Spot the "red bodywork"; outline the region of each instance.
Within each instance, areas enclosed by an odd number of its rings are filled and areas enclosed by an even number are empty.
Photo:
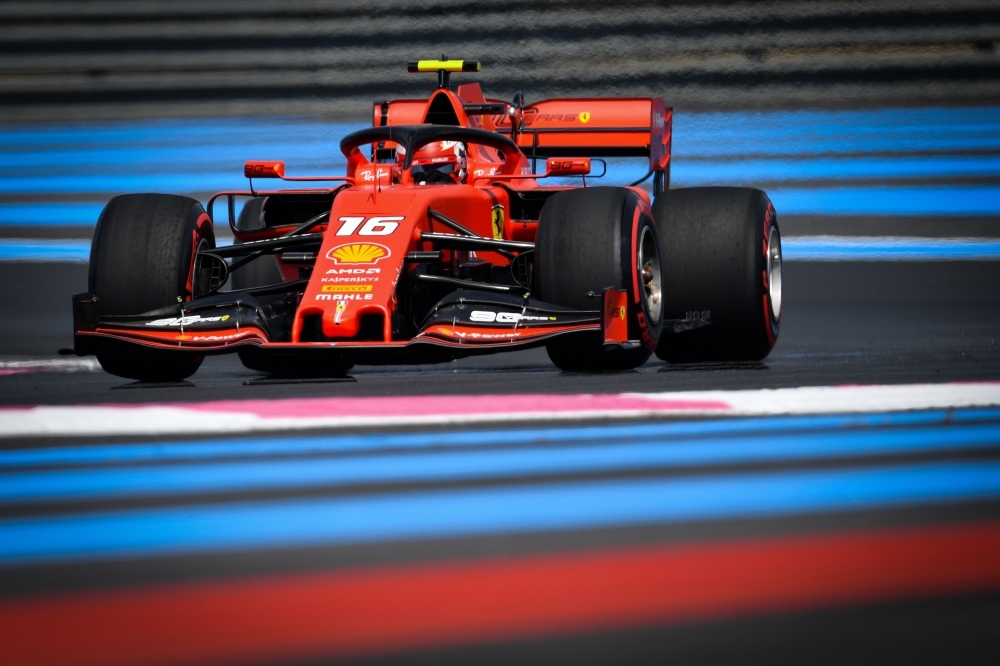
[[[420,237],[422,233],[454,234],[455,230],[428,215],[433,209],[484,238],[534,243],[538,216],[521,212],[511,202],[525,193],[555,192],[568,188],[545,185],[545,174],[533,175],[533,160],[550,157],[643,156],[662,188],[669,177],[672,114],[660,98],[604,99],[552,99],[521,108],[484,98],[478,83],[438,89],[427,100],[399,100],[374,104],[373,125],[377,127],[431,123],[484,130],[511,137],[520,150],[503,155],[497,148],[469,144],[467,183],[415,186],[408,171],[400,171],[394,162],[372,162],[373,150],[345,150],[348,166],[341,187],[287,190],[223,192],[212,198],[304,193],[333,195],[329,220],[311,231],[324,234],[311,271],[279,259],[285,281],[309,279],[298,302],[290,332],[283,341],[275,341],[264,328],[234,317],[195,315],[156,319],[124,326],[77,316],[78,341],[112,338],[146,346],[218,353],[251,344],[266,349],[401,350],[422,344],[453,349],[457,355],[535,345],[554,336],[586,330],[603,331],[605,343],[626,342],[616,320],[615,294],[595,301],[593,318],[566,320],[560,316],[526,318],[506,317],[503,326],[479,322],[435,323],[403,335],[395,329],[401,281],[417,266],[406,259],[414,253],[440,251],[440,272],[455,276],[461,263],[482,260],[502,269],[509,266],[515,253],[448,249]],[[246,175],[296,181],[322,179],[285,177],[283,163],[247,162]],[[279,238],[295,225],[281,225],[250,232],[237,230],[230,213],[230,224],[240,243]],[[581,169],[584,160],[566,160],[565,169]],[[648,205],[648,192],[634,187]]]

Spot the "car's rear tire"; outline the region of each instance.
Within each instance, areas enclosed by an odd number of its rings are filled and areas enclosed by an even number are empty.
[[[767,195],[757,188],[703,187],[672,190],[659,194],[652,210],[660,237],[664,274],[664,320],[709,320],[709,325],[675,333],[671,325],[667,324],[656,350],[657,357],[672,363],[718,361],[758,361],[767,356],[777,340],[781,317],[781,248],[776,213]]]
[[[612,187],[594,187],[561,192],[550,197],[541,211],[535,253],[536,290],[542,301],[579,310],[601,310],[603,289],[610,287],[628,291],[629,339],[641,343],[633,348],[606,348],[599,332],[589,332],[556,338],[546,346],[550,360],[565,371],[603,371],[632,369],[642,364],[650,357],[660,333],[661,323],[659,243],[648,205],[632,189]],[[648,287],[642,279],[642,263],[655,278]]]
[[[97,297],[101,315],[135,315],[190,300],[195,289],[193,265],[197,250],[215,248],[215,239],[211,221],[199,201],[185,197],[159,194],[132,194],[115,197],[104,207],[97,224],[91,249],[89,273],[89,292]],[[184,352],[142,348],[134,345],[107,344],[96,355],[106,372],[126,378],[149,381],[177,381],[193,375],[201,364],[202,356]]]

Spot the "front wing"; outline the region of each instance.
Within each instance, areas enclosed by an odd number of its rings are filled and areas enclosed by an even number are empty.
[[[246,346],[272,350],[335,350],[349,352],[403,351],[422,346],[453,349],[459,356],[538,346],[556,337],[587,332],[604,333],[605,342],[627,344],[628,340],[615,340],[613,317],[602,316],[602,310],[574,311],[530,299],[459,292],[440,303],[424,321],[416,334],[405,340],[381,341],[328,340],[320,341],[300,341],[282,340],[275,320],[283,315],[270,313],[250,296],[234,297],[228,294],[220,294],[183,305],[133,316],[101,316],[98,301],[88,294],[74,296],[75,347],[78,354],[94,353],[104,342],[114,341],[152,348],[212,354],[232,352]]]

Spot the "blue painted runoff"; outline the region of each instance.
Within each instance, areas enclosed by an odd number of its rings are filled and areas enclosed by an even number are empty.
[[[45,202],[38,203],[0,204],[0,226],[11,225],[83,225],[92,226],[96,223],[105,204],[101,202]]]
[[[783,214],[846,215],[897,215],[920,216],[940,215],[955,216],[1000,216],[1000,185],[966,186],[928,186],[892,187],[886,186],[830,188],[784,187],[767,189],[779,217]]]
[[[920,238],[885,238],[791,237],[782,240],[782,258],[786,261],[827,261],[864,260],[885,261],[1000,260],[1000,239],[942,239]]]
[[[865,468],[714,475],[665,479],[599,481],[401,493],[388,495],[265,501],[0,520],[0,567],[40,562],[131,558],[174,554],[331,545],[513,533],[590,529],[604,527],[779,516],[1000,498],[1000,462],[927,463]]]
[[[782,240],[783,260],[788,261],[835,261],[858,260],[896,261],[993,260],[1000,260],[1000,239],[958,239],[851,237],[787,237]],[[15,239],[0,239],[0,261],[81,262],[89,262],[90,242],[81,240]]]
[[[757,434],[738,438],[664,439],[649,441],[617,437],[605,443],[582,446],[539,446],[498,450],[424,451],[321,459],[309,458],[147,466],[0,473],[0,504],[150,496],[173,496],[190,494],[412,482],[431,482],[688,467],[957,451],[1000,447],[1000,422],[985,425],[828,431],[819,433]]]
[[[0,261],[33,261],[56,262],[88,262],[90,253],[90,241],[76,240],[19,239],[1,239],[0,244]]]
[[[0,228],[7,226],[78,226],[91,228],[95,226],[107,202],[84,201],[79,202],[0,203]],[[228,213],[225,199],[216,200],[212,213],[216,216],[217,222],[226,228],[228,224]],[[236,197],[234,204],[234,215],[238,217],[245,202],[249,197]],[[206,199],[201,204],[207,205]]]
[[[776,207],[783,214],[1000,215],[996,181],[1000,176],[1000,107],[932,108],[916,109],[743,112],[677,114],[674,118],[672,180],[678,186],[714,184],[770,185]],[[53,194],[78,196],[82,203],[133,190],[202,195],[210,191],[245,187],[241,166],[247,159],[282,159],[291,174],[341,174],[345,163],[339,148],[339,138],[363,125],[319,122],[301,118],[221,118],[143,122],[0,125],[0,194],[12,198]],[[61,222],[56,209],[43,202],[11,213],[0,212],[0,224],[92,224],[93,217],[79,208],[63,207]],[[637,179],[645,172],[641,161],[613,160],[608,178],[597,183],[618,184]],[[921,178],[943,190],[941,195],[912,197],[903,179]],[[858,192],[857,180],[873,180],[867,196]],[[850,187],[839,187],[836,181],[850,179]],[[986,179],[979,192],[969,188]]]
[[[485,447],[581,444],[588,442],[642,440],[684,441],[710,437],[744,437],[767,433],[798,433],[805,436],[828,430],[854,430],[868,428],[935,426],[957,423],[991,423],[1000,421],[1000,408],[869,414],[765,417],[636,424],[485,430],[456,430],[409,433],[271,437],[90,445],[0,450],[0,470],[14,470],[26,467],[154,463],[197,461],[225,458],[316,456],[431,449],[473,449]]]

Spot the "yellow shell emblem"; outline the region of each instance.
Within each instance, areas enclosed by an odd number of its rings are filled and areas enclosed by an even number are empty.
[[[334,260],[337,264],[373,264],[382,259],[390,256],[391,253],[388,247],[378,244],[357,243],[342,245],[331,249],[327,254],[327,258]]]

